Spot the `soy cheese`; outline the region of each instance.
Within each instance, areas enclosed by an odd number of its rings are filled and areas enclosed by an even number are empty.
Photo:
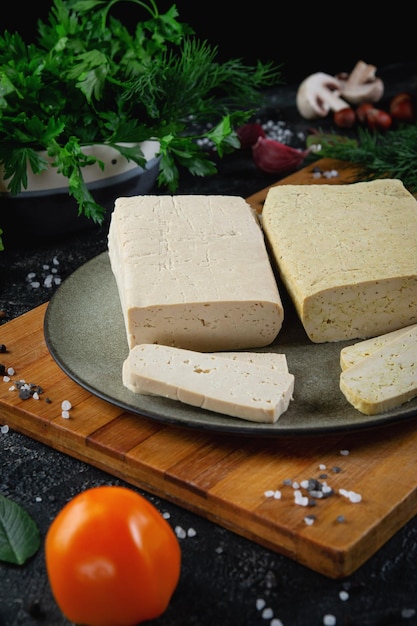
[[[417,202],[398,179],[382,179],[343,185],[281,185],[273,187],[268,191],[262,214],[262,224],[281,277],[292,299],[301,321],[310,340],[317,343],[374,337],[417,322]]]
[[[340,373],[340,389],[350,403],[361,412],[367,415],[375,415],[399,406],[417,396],[417,325],[405,333],[398,336],[355,364]]]
[[[379,336],[355,343],[355,344],[342,348],[340,354],[340,365],[342,370],[345,370],[371,354],[391,341],[400,337],[416,327],[417,325],[412,325]]]
[[[258,365],[245,359],[236,359],[156,344],[135,345],[123,364],[123,383],[131,392],[149,395],[158,395],[190,405],[250,421],[274,424],[287,409],[292,398],[294,387],[294,376],[286,371],[279,371],[269,365]]]
[[[129,348],[142,343],[156,343],[203,351],[250,349],[269,345],[276,337],[282,326],[284,313],[276,281],[266,249],[263,233],[255,212],[242,198],[235,196],[140,196],[117,199],[109,228],[108,247],[111,266],[116,280],[124,317]]]

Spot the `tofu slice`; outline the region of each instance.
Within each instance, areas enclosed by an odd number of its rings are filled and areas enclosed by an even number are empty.
[[[341,349],[340,356],[340,365],[342,370],[345,370],[382,347],[391,341],[400,337],[416,327],[417,325],[411,325],[367,340],[361,341]]]
[[[367,415],[373,415],[384,412],[399,406],[417,396],[417,324],[404,333],[399,335],[340,373],[340,389],[350,403],[361,412]]]
[[[417,201],[398,179],[379,179],[374,181],[337,185],[279,185],[269,189],[262,213],[262,224],[280,276],[289,293],[309,339],[317,343],[369,338],[417,323],[417,257],[412,251],[416,249],[417,233]]]
[[[294,375],[263,361],[259,364],[244,358],[232,358],[156,344],[141,344],[131,349],[123,365],[123,384],[134,393],[163,396],[189,405],[254,422],[265,423],[275,423],[287,409],[292,398],[294,389]]]
[[[283,372],[289,372],[286,356],[284,353],[265,352],[241,352],[217,352],[212,354],[215,356],[227,358],[234,360],[240,360],[252,363],[259,366],[270,367],[271,369]]]
[[[275,339],[282,326],[284,312],[274,273],[267,252],[263,233],[256,213],[244,199],[237,196],[163,196],[137,196],[117,199],[109,227],[108,248],[111,267],[116,280],[124,318],[129,348],[142,343],[156,343],[206,352],[226,350],[244,350],[267,346]]]

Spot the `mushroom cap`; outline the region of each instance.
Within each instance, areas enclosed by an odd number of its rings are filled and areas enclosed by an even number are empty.
[[[341,81],[336,77],[323,72],[318,72],[310,75],[301,82],[297,91],[296,100],[296,105],[299,112],[305,119],[313,119],[321,117],[326,117],[330,111],[336,111],[350,107],[348,103],[340,97],[341,91]]]

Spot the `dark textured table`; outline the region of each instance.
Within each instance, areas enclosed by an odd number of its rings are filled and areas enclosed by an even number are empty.
[[[264,626],[317,626],[334,623],[340,626],[417,625],[417,519],[413,519],[356,572],[343,581],[329,579],[291,560],[230,532],[169,502],[143,492],[159,510],[170,513],[170,524],[195,532],[180,540],[183,558],[181,579],[167,612],[153,623],[159,626],[211,626],[215,625]],[[53,518],[68,500],[84,489],[101,484],[124,484],[113,476],[10,430],[0,434],[0,492],[25,507],[38,524],[43,539]],[[30,271],[41,277],[56,257],[59,262],[57,274],[63,280],[85,262],[107,248],[107,228],[102,227],[74,234],[58,240],[40,242],[35,240],[23,249],[13,248],[0,253],[0,307],[2,324],[49,300],[55,287],[30,287],[26,277]],[[0,626],[33,626],[40,624],[59,626],[67,624],[53,600],[45,572],[43,547],[22,567],[0,563]],[[278,179],[257,171],[248,152],[232,154],[219,162],[219,174],[208,179],[195,179],[185,174],[178,193],[213,193],[236,194],[247,197]],[[307,126],[294,111],[295,86],[288,85],[265,94],[266,112],[272,118],[281,119],[291,132],[294,145]],[[408,68],[393,66],[381,71],[387,86],[387,93],[407,87],[416,92],[416,74]]]

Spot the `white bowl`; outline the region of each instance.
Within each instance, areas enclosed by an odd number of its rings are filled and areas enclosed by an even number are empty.
[[[78,213],[78,206],[74,198],[68,194],[67,180],[52,167],[36,176],[28,167],[28,184],[25,190],[14,196],[7,191],[7,182],[0,177],[0,227],[3,231],[2,237],[5,247],[26,245],[32,242],[36,245],[36,241],[53,238],[98,226],[92,220]],[[105,208],[105,223],[109,220],[116,198],[122,196],[144,195],[150,192],[154,186],[159,172],[159,159],[157,155],[159,148],[159,143],[155,141],[142,142],[141,147],[147,162],[143,168],[128,160],[112,147],[103,145],[96,145],[84,148],[85,153],[94,155],[105,163],[103,171],[97,164],[83,167],[83,177],[96,202]]]

